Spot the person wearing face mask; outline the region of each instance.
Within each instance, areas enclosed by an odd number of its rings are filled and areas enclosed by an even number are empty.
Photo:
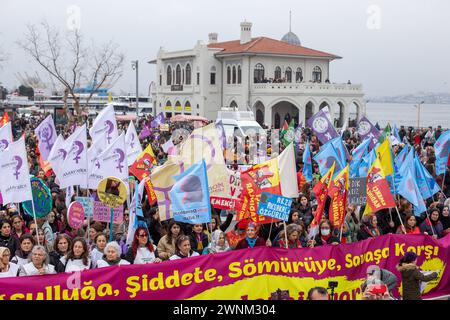
[[[308,242],[308,243],[310,247],[314,247],[319,246],[326,245],[330,244],[335,245],[339,244],[340,242],[338,238],[332,234],[332,228],[331,223],[327,220],[323,220],[319,225],[319,233],[315,236],[316,237]]]

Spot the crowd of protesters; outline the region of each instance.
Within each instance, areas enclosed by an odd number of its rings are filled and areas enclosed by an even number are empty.
[[[53,210],[44,218],[38,218],[37,222],[20,207],[13,205],[2,206],[0,212],[0,277],[36,275],[78,271],[115,265],[156,263],[206,254],[211,254],[259,246],[290,248],[312,247],[350,243],[391,233],[417,234],[422,233],[439,239],[450,232],[450,174],[448,166],[444,181],[442,176],[436,176],[434,169],[435,158],[433,145],[443,131],[441,127],[424,129],[400,128],[399,134],[402,141],[393,146],[394,157],[407,142],[415,148],[415,153],[443,190],[426,201],[428,210],[420,215],[414,214],[412,204],[400,197],[396,197],[399,213],[389,210],[382,210],[368,216],[363,216],[364,206],[347,204],[347,213],[342,231],[335,228],[328,219],[328,198],[322,221],[319,225],[318,234],[311,239],[308,235],[317,207],[317,200],[311,190],[320,177],[318,165],[313,161],[313,182],[308,184],[302,174],[302,155],[308,139],[313,156],[319,151],[320,143],[308,127],[303,130],[297,150],[297,180],[300,194],[293,202],[286,228],[283,223],[256,225],[249,220],[234,221],[237,212],[213,209],[211,223],[190,225],[169,220],[160,221],[158,207],[149,205],[145,195],[142,201],[142,206],[146,228],[140,227],[135,231],[131,245],[126,244],[129,220],[129,209],[125,207],[123,223],[113,225],[113,241],[109,242],[109,228],[107,223],[95,221],[85,222],[82,228],[74,230],[68,224],[64,190],[57,185],[52,174],[48,175],[39,167],[37,145],[34,129],[46,116],[41,115],[33,117],[18,117],[11,123],[15,139],[25,134],[30,173],[42,179],[50,188],[53,200]],[[151,135],[142,140],[142,148],[151,143],[159,166],[168,158],[162,147],[176,129],[182,128],[189,133],[195,128],[191,123],[172,123],[168,131],[153,130]],[[249,156],[249,140],[243,140],[244,152],[231,157],[225,156],[230,168],[237,169],[238,164],[248,165],[253,163]],[[350,152],[362,142],[355,128],[349,128],[342,133],[344,145]],[[415,257],[408,256],[399,265],[399,271],[404,274],[418,271],[411,266]],[[74,128],[73,124],[57,125],[57,132],[68,138]],[[313,288],[309,297],[325,297],[322,289]],[[144,117],[137,126],[138,133],[151,120]],[[269,156],[275,147],[268,138],[266,147]],[[119,133],[127,128],[127,122],[118,122]],[[235,244],[228,241],[230,232],[239,239]],[[281,152],[285,146],[277,139],[278,146]],[[365,298],[370,299],[373,295],[365,291]],[[176,144],[182,141],[183,137],[173,139]],[[410,293],[411,298],[417,298],[417,292]]]

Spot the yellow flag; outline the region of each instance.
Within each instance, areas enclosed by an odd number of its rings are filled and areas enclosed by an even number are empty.
[[[385,139],[380,145],[377,150],[376,153],[377,153],[377,157],[380,161],[380,163],[385,175],[388,176],[394,174],[394,172],[392,154],[389,143],[389,139]]]

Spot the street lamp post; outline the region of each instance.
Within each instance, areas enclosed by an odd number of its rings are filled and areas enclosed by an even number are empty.
[[[138,60],[134,60],[133,62],[132,60],[132,67],[136,72],[136,114],[137,120],[136,118],[136,123],[138,123],[138,114],[139,104],[139,100],[138,95],[139,97],[138,86]]]
[[[417,127],[419,130],[420,126],[420,117],[421,105],[424,104],[424,101],[422,101],[417,105],[416,105],[418,113],[417,111]]]

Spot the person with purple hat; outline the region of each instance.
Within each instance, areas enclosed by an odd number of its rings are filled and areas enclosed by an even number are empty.
[[[417,254],[408,250],[400,260],[397,270],[401,273],[402,279],[402,294],[403,300],[422,300],[421,295],[421,282],[428,282],[437,278],[439,273],[433,271],[431,274],[425,275],[421,272],[419,268],[416,264],[417,260]]]

